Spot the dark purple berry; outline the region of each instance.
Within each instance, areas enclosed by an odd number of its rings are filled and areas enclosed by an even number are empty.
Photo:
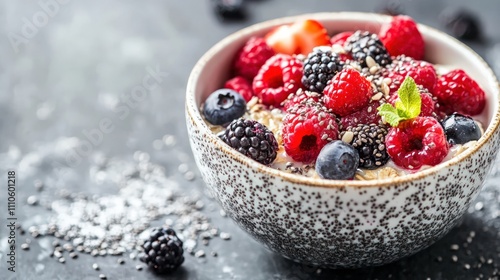
[[[203,113],[206,120],[210,123],[214,125],[226,125],[231,122],[231,121],[240,117],[245,113],[246,107],[246,102],[242,96],[234,90],[228,89],[219,89],[212,93],[206,100],[203,107]]]
[[[273,162],[277,155],[278,145],[277,141],[272,131],[270,131],[267,127],[256,121],[240,118],[230,123],[227,128],[224,135],[221,137],[224,142],[241,153],[263,164],[269,164]]]
[[[175,270],[184,262],[183,249],[183,243],[177,236],[174,230],[169,228],[161,228],[157,227],[152,229],[150,236],[145,242],[143,246],[143,251],[139,258],[142,262],[146,263],[153,271],[159,274],[169,273]]]
[[[345,180],[353,178],[359,165],[359,155],[357,150],[350,145],[340,140],[334,140],[323,147],[320,152],[317,158],[315,168],[316,171],[320,177],[326,179]]]
[[[448,141],[451,145],[464,144],[470,141],[478,140],[481,136],[481,130],[476,122],[472,118],[456,113],[454,113],[444,119],[441,123],[443,127]]]

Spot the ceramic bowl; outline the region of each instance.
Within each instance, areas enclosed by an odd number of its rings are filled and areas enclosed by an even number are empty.
[[[274,27],[306,18],[320,20],[331,34],[342,31],[362,29],[377,32],[382,22],[390,21],[390,17],[376,14],[342,12],[311,14],[268,21],[245,28],[225,38],[209,50],[194,67],[188,81],[186,101],[186,117],[190,143],[197,164],[210,193],[227,213],[242,229],[267,248],[289,259],[306,264],[332,268],[350,268],[379,265],[391,262],[414,253],[430,245],[448,232],[456,224],[477,195],[494,161],[500,144],[499,126],[499,85],[493,72],[483,60],[468,47],[444,33],[423,25],[418,25],[426,43],[425,60],[438,64],[462,68],[480,84],[487,94],[487,107],[481,117],[487,126],[484,134],[474,147],[450,160],[420,172],[391,179],[368,181],[349,181],[314,179],[287,173],[262,165],[244,156],[225,144],[212,133],[200,114],[200,106],[209,94],[220,87],[229,76],[230,63],[238,49],[253,35],[261,36]]]

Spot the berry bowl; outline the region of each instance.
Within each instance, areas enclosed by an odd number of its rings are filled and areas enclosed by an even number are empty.
[[[435,64],[464,69],[484,90],[487,102],[481,114],[477,116],[483,122],[484,132],[475,145],[454,157],[431,167],[401,176],[374,180],[354,180],[322,179],[318,177],[307,177],[278,170],[253,160],[227,145],[207,125],[200,108],[211,93],[220,88],[229,77],[232,59],[247,40],[253,36],[262,36],[274,28],[306,18],[320,21],[330,34],[359,29],[377,33],[382,24],[391,20],[390,16],[365,13],[340,12],[311,14],[277,19],[256,24],[230,35],[211,48],[194,67],[188,81],[186,100],[186,118],[190,144],[197,164],[207,188],[223,209],[243,230],[268,249],[294,261],[306,264],[330,268],[353,268],[382,265],[415,253],[429,246],[456,225],[478,193],[494,161],[500,144],[499,126],[499,86],[496,77],[483,59],[462,43],[435,29],[419,24],[418,28],[425,42],[425,60]]]

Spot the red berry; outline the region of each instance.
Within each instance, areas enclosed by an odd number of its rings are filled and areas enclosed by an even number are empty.
[[[235,72],[237,76],[242,76],[251,81],[257,74],[262,65],[271,57],[275,54],[274,50],[266,44],[266,42],[263,38],[253,37],[249,39],[236,56],[236,61],[235,59],[234,66]]]
[[[445,113],[449,114],[456,112],[467,115],[476,115],[482,112],[486,104],[485,93],[475,80],[474,80],[462,70],[454,70],[441,76],[437,82],[434,94],[437,98],[440,105]]]
[[[378,113],[377,109],[381,104],[378,102],[370,102],[368,105],[360,110],[345,116],[340,119],[341,130],[346,130],[350,127],[355,127],[359,124],[376,124],[380,123],[381,119],[380,115]]]
[[[379,33],[379,37],[391,56],[406,55],[418,60],[422,60],[425,52],[425,44],[422,36],[418,29],[417,25],[411,17],[403,15],[393,17],[390,23],[383,24]]]
[[[438,110],[437,105],[432,96],[425,88],[419,88],[420,95],[421,99],[421,112],[419,116],[422,116],[437,117],[440,115],[440,111]],[[397,94],[393,94],[389,99],[388,102],[394,106],[395,106],[396,101],[399,98]]]
[[[350,31],[346,31],[337,34],[331,37],[330,42],[332,45],[337,44],[343,46],[345,42],[354,32]]]
[[[225,82],[224,87],[225,88],[231,89],[237,92],[248,102],[254,95],[251,83],[246,79],[240,76],[237,76]]]
[[[256,96],[258,96],[263,104],[278,107],[280,107],[282,102],[291,94],[297,92],[298,89],[302,87],[301,79],[302,77],[302,68],[303,66],[301,61],[289,55],[281,54],[277,54],[266,61],[266,62],[261,68],[253,81],[253,90]]]
[[[418,169],[424,165],[428,165],[433,166],[439,164],[447,156],[449,149],[448,143],[443,129],[439,122],[434,118],[428,117],[417,117],[417,118],[401,122],[398,127],[391,128],[386,137],[386,148],[389,155],[396,165],[407,169],[414,170]]]
[[[320,94],[316,92],[299,90],[295,93],[290,95],[283,103],[284,107],[284,111],[286,111],[290,108],[297,104],[304,102],[310,99],[315,102],[319,102],[320,98]]]
[[[437,79],[437,75],[434,66],[430,63],[423,61],[415,60],[406,56],[402,55],[397,57],[393,60],[392,64],[387,67],[387,73],[384,75],[392,80],[389,86],[391,93],[397,91],[407,75],[408,76],[412,77],[417,85],[421,85],[422,86],[432,93],[434,89]]]
[[[273,48],[275,52],[292,55],[293,54],[300,54],[307,55],[314,47],[328,45],[331,43],[327,31],[321,23],[315,20],[309,19],[305,20],[299,21],[289,25],[281,25],[267,33],[265,36],[266,43]]]
[[[372,90],[371,83],[356,70],[349,68],[345,68],[333,77],[330,84],[326,86],[323,92],[324,94],[323,100],[326,107],[332,110],[333,113],[339,116],[346,116],[364,108],[368,103],[372,94]]]
[[[335,115],[319,103],[313,101],[309,101],[295,105],[289,109],[283,120],[282,137],[284,147],[286,152],[293,160],[305,163],[311,163],[315,161],[322,148],[328,143],[334,140],[338,139],[338,127]]]

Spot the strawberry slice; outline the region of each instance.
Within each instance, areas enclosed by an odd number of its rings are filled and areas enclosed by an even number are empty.
[[[267,33],[265,37],[266,42],[275,52],[292,55],[295,54],[302,54],[306,55],[311,52],[313,48],[317,46],[328,45],[331,43],[327,31],[321,23],[315,20],[307,19],[308,20],[299,21],[289,25],[283,25],[276,28]]]
[[[307,19],[307,20],[296,22],[298,23],[293,24],[291,28],[296,36],[296,40],[298,45],[298,53],[305,55],[311,52],[313,48],[319,46],[330,45],[330,38],[324,26],[319,22],[315,20]]]
[[[265,35],[265,40],[268,45],[277,53],[292,55],[297,53],[298,47],[294,34],[292,32],[291,25],[282,25],[272,30]]]

